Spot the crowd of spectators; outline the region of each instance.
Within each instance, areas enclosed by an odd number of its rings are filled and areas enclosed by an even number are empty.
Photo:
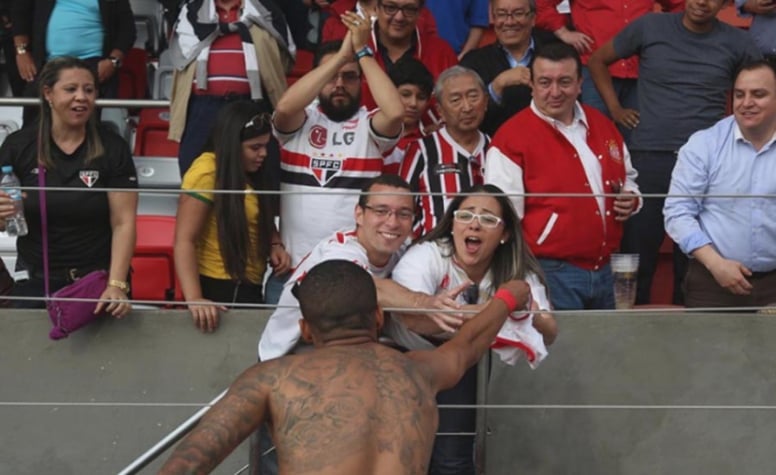
[[[297,325],[294,287],[316,262],[346,258],[364,267],[375,278],[380,305],[435,310],[426,314],[397,316],[388,334],[406,349],[440,346],[463,324],[462,307],[486,303],[501,282],[525,278],[533,294],[534,326],[550,343],[556,332],[550,310],[614,309],[610,256],[618,250],[640,254],[637,304],[649,304],[658,250],[667,232],[675,242],[674,302],[695,306],[743,306],[772,304],[776,240],[766,200],[740,199],[733,204],[702,194],[776,194],[770,159],[776,159],[775,3],[767,0],[735,1],[739,14],[754,17],[750,33],[718,20],[725,0],[664,0],[658,13],[652,1],[579,0],[570,0],[570,14],[559,13],[557,0],[294,0],[193,0],[165,3],[169,21],[169,53],[174,70],[169,138],[180,143],[178,160],[182,184],[175,239],[175,266],[188,308],[199,330],[214,331],[223,312],[233,303],[281,303],[260,339],[259,356],[263,361],[306,349]],[[24,185],[35,185],[39,170],[45,169],[49,184],[78,188],[135,188],[137,181],[126,142],[97,124],[94,101],[98,97],[116,97],[119,69],[135,38],[130,0],[52,1],[0,2],[9,79],[14,94],[40,97],[42,114],[29,107],[24,129],[8,137],[0,149],[0,164],[11,164]],[[90,220],[72,217],[84,211],[65,196],[51,208],[50,241],[63,248],[50,263],[59,287],[98,267],[111,271],[106,300],[127,298],[136,202],[123,191],[108,191],[89,200]],[[27,271],[12,291],[19,296],[42,296],[38,202],[33,193],[25,203],[31,234],[18,240],[17,270]],[[472,473],[470,440],[469,447],[435,447],[434,464],[443,473]],[[300,50],[316,51],[312,68],[289,86],[285,80]],[[472,404],[472,382],[465,379],[451,403]],[[0,191],[0,218],[13,213],[9,196]],[[130,308],[111,302],[111,312],[122,317]],[[453,422],[450,431],[471,431],[470,424]],[[486,195],[466,198],[457,194],[471,190]],[[252,192],[280,190],[279,198]],[[217,189],[247,191],[243,194],[219,194]],[[481,39],[492,24],[492,42]]]

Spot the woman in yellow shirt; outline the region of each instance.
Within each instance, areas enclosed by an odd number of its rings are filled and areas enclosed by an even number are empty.
[[[195,325],[204,332],[215,331],[219,322],[219,314],[227,308],[224,303],[263,303],[262,284],[267,259],[276,272],[284,272],[291,264],[275,226],[270,197],[252,192],[261,189],[263,166],[271,136],[271,123],[268,114],[259,114],[258,106],[254,102],[233,102],[223,107],[217,117],[212,136],[212,152],[203,152],[184,175],[182,188],[189,191],[181,194],[177,212],[174,255],[177,275]],[[247,193],[215,193],[209,190],[245,190]]]

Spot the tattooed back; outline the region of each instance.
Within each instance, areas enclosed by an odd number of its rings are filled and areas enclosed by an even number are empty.
[[[327,347],[305,354],[286,357],[267,363],[260,379],[271,386],[269,397],[269,417],[277,449],[281,473],[292,474],[312,473],[323,474],[426,474],[437,424],[435,393],[417,364],[396,350],[374,343],[360,345]]]

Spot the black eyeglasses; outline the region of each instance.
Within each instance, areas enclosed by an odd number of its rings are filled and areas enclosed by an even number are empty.
[[[530,17],[534,12],[530,10],[516,10],[511,12],[504,10],[498,10],[492,13],[495,20],[501,22],[505,22],[510,18],[516,21],[524,20]]]
[[[345,72],[340,72],[336,74],[330,79],[329,83],[336,83],[338,79],[342,81],[343,84],[351,84],[360,81],[361,77],[359,73],[355,71],[343,71]]]
[[[364,205],[363,207],[371,211],[380,218],[387,218],[394,214],[399,220],[405,221],[409,221],[414,220],[415,214],[412,210],[406,209],[399,209],[397,210],[382,206],[377,207],[373,207],[369,205]]]
[[[395,4],[389,3],[384,3],[380,2],[379,5],[386,14],[390,16],[397,14],[400,10],[406,18],[415,18],[419,14],[420,8],[416,6],[408,5],[400,6]]]
[[[271,123],[271,114],[264,112],[266,113],[261,113],[254,116],[244,125],[243,129],[255,128],[258,129],[263,129]]]

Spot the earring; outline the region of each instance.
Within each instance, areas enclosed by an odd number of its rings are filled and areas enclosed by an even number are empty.
[[[505,244],[505,240],[503,239],[501,239],[500,242],[501,245]]]

